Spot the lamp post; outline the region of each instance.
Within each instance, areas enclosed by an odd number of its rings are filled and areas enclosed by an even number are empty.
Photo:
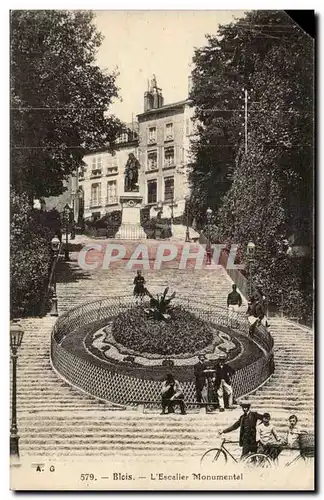
[[[250,241],[247,246],[247,258],[249,265],[249,275],[248,273],[249,281],[249,295],[251,298],[252,292],[252,268],[254,259],[255,251],[255,244],[251,241]]]
[[[19,459],[19,438],[17,426],[17,409],[16,405],[17,401],[17,368],[18,350],[21,345],[24,333],[24,332],[21,326],[18,322],[18,320],[14,320],[10,326],[10,345],[11,349],[12,369],[12,408],[11,417],[10,440],[10,455],[14,458]]]
[[[71,211],[71,234],[70,239],[73,240],[75,239],[75,210],[76,192],[74,191],[73,190],[71,194],[72,202],[72,209],[70,209]]]
[[[173,225],[174,215],[174,189],[172,189],[171,192],[171,222]]]
[[[186,221],[186,231],[185,242],[190,242],[189,225],[189,216],[190,200],[190,196],[188,195],[185,197],[186,205],[187,216]]]
[[[63,210],[63,220],[65,227],[66,238],[65,247],[65,261],[69,261],[70,260],[69,256],[68,243],[68,231],[69,227],[71,210],[68,204],[66,204]]]
[[[209,206],[207,210],[206,209],[207,227],[207,240],[206,253],[207,259],[206,264],[209,265],[211,264],[212,257],[212,253],[210,241],[210,229],[211,219],[213,212],[211,208]]]
[[[55,265],[56,265],[55,261],[58,255],[59,250],[60,246],[60,240],[55,236],[54,236],[51,241],[52,259],[52,283],[51,287],[52,291],[51,302],[51,308],[50,315],[53,316],[58,316],[58,302],[56,292],[56,280]]]

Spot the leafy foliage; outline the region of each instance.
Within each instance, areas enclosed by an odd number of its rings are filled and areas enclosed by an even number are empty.
[[[262,286],[271,302],[279,303],[280,289],[284,296],[286,310],[297,315],[309,313],[311,308],[312,286],[312,269],[310,256],[298,261],[288,258],[280,249],[283,240],[289,238],[297,243],[312,249],[313,129],[313,42],[283,12],[267,11],[255,11],[227,26],[221,27],[217,37],[208,36],[208,45],[196,52],[196,68],[193,74],[194,89],[192,95],[193,104],[197,107],[196,117],[201,122],[199,138],[192,148],[197,158],[190,176],[198,211],[201,215],[208,204],[217,211],[211,234],[211,240],[239,244],[243,252],[250,239],[256,244],[256,252],[253,273],[254,281]],[[246,153],[243,141],[243,87],[248,90],[248,147]],[[227,143],[217,137],[217,129],[220,123]],[[226,183],[232,168],[233,183]],[[215,111],[222,106],[227,113]],[[206,198],[203,193],[209,185]]]
[[[51,259],[50,253],[49,242],[53,234],[52,230],[40,225],[41,215],[38,211],[31,210],[27,196],[23,195],[18,196],[12,192],[11,199],[10,248],[10,274],[11,288],[10,292],[11,304],[11,317],[22,316],[28,314],[40,314],[42,303],[44,296],[44,291],[47,284]]]
[[[212,342],[213,338],[213,333],[208,324],[190,312],[178,306],[169,311],[171,319],[168,323],[158,321],[147,317],[142,307],[134,308],[117,316],[114,321],[112,332],[117,342],[137,351],[166,355],[185,353],[193,353],[202,349]]]
[[[116,136],[122,131],[122,124],[115,116],[106,117],[106,112],[113,99],[117,97],[118,90],[115,83],[116,73],[103,72],[95,63],[96,52],[101,43],[102,38],[93,22],[93,14],[88,11],[46,10],[11,10],[11,182],[17,193],[27,192],[30,199],[58,195],[64,191],[63,180],[83,165],[82,158],[89,149],[105,146],[112,150]]]

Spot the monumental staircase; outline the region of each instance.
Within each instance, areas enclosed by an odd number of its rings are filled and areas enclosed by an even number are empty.
[[[199,458],[204,451],[218,442],[217,431],[234,422],[241,413],[239,408],[221,413],[188,413],[185,417],[177,414],[161,416],[158,410],[147,410],[145,414],[113,404],[99,401],[73,388],[56,374],[50,365],[50,332],[56,318],[48,316],[44,318],[26,318],[21,321],[25,334],[18,362],[18,422],[21,458],[58,459],[65,458],[78,460],[128,458],[145,460],[176,461]],[[270,331],[274,338],[275,372],[265,384],[249,396],[254,409],[269,412],[278,431],[282,436],[286,428],[289,415],[296,414],[303,429],[314,430],[314,339],[312,330],[281,318],[271,318]],[[98,299],[132,293],[135,272],[126,270],[124,263],[117,264],[113,269],[88,271],[80,269],[77,262],[77,253],[71,253],[71,261],[63,265],[58,271],[57,293],[60,314],[77,305]],[[225,308],[227,295],[231,289],[231,280],[221,265],[211,269],[178,270],[178,262],[169,262],[159,271],[147,270],[143,272],[150,292],[158,292],[167,285],[181,296],[192,296],[197,292],[201,301],[205,299]],[[239,453],[238,446],[234,446],[234,453]],[[238,432],[233,432],[231,437],[235,439]]]

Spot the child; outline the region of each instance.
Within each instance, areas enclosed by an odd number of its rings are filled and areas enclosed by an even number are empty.
[[[274,427],[270,422],[271,418],[269,413],[264,413],[262,421],[259,425],[257,429],[258,438],[258,452],[263,453],[267,455],[274,460],[276,460],[282,450],[281,441]]]
[[[305,431],[302,431],[297,425],[298,420],[296,415],[291,415],[289,418],[289,427],[287,431],[284,443],[288,448],[293,449],[299,449],[299,438],[300,434],[305,433]]]

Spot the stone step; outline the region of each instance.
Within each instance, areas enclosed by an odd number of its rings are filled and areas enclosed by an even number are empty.
[[[64,382],[53,371],[49,362],[50,342],[50,332],[56,318],[28,318],[23,321],[26,332],[18,363],[18,394],[20,449],[22,456],[90,457],[95,460],[98,456],[117,457],[138,457],[167,459],[171,457],[174,462],[188,456],[199,457],[216,439],[216,431],[235,421],[241,413],[240,409],[206,414],[189,410],[185,417],[178,415],[160,416],[158,407],[143,414],[136,411],[123,410],[116,405],[102,403],[81,393]],[[312,332],[281,318],[270,318],[270,331],[274,338],[275,372],[268,382],[255,393],[248,396],[256,410],[270,412],[273,422],[279,433],[286,432],[289,414],[296,413],[303,428],[312,430],[314,426],[313,384],[313,366],[314,348]],[[59,269],[57,289],[59,310],[60,314],[74,306],[98,299],[120,295],[132,295],[135,270],[125,270],[125,261],[112,268],[89,273],[78,269],[76,253],[71,253],[71,258],[75,260],[67,264],[71,272],[77,272],[76,281],[71,283],[61,282]],[[187,296],[189,305],[193,290],[199,290],[199,301],[226,307],[227,295],[231,289],[231,282],[226,273],[220,266],[211,271],[204,269],[193,269],[194,261],[186,269],[181,271],[175,263],[158,270],[144,270],[148,288],[153,293],[157,293],[168,284],[180,296]],[[155,249],[159,242],[149,242]],[[240,316],[245,318],[245,305]],[[236,438],[237,432],[228,436]],[[132,242],[134,249],[138,242]]]

